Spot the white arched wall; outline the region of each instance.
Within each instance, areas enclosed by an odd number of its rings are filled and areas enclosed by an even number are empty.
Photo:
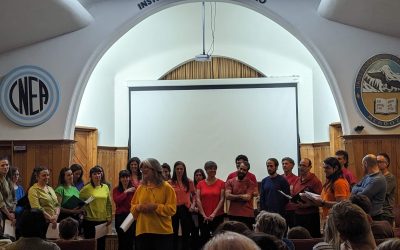
[[[40,66],[50,72],[61,85],[61,102],[57,113],[48,121],[40,126],[29,128],[23,128],[13,124],[0,114],[0,140],[12,140],[72,139],[77,114],[86,84],[95,66],[107,49],[127,31],[145,18],[163,9],[186,1],[169,0],[157,1],[144,9],[139,11],[136,1],[95,1],[87,6],[89,13],[94,17],[95,21],[84,29],[6,53],[0,54],[0,75],[4,75],[15,67],[28,64]],[[365,125],[364,134],[400,133],[398,128],[383,130],[369,124],[363,119],[353,101],[353,84],[359,69],[364,62],[373,55],[380,53],[399,54],[400,39],[387,36],[332,22],[322,18],[317,14],[318,0],[307,0],[303,1],[291,0],[272,0],[263,5],[257,1],[237,0],[230,2],[239,4],[252,9],[274,20],[291,33],[304,44],[318,62],[327,78],[336,101],[343,126],[344,134],[354,134],[353,127],[360,124]]]

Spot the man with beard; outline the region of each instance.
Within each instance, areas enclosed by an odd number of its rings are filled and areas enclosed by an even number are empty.
[[[261,183],[260,198],[260,204],[261,210],[265,210],[265,211],[278,213],[284,217],[285,211],[285,207],[288,202],[288,200],[284,195],[279,192],[280,191],[290,196],[290,187],[288,181],[282,176],[277,174],[277,170],[279,163],[277,159],[273,158],[269,158],[266,163],[267,169],[269,176],[263,179]]]
[[[250,165],[247,161],[240,163],[237,172],[237,176],[228,180],[225,184],[225,195],[227,200],[230,200],[230,204],[228,212],[228,216],[230,220],[238,221],[244,223],[251,229],[255,221],[254,217],[253,204],[253,196],[257,188],[257,184],[252,181],[248,178],[245,178],[250,168]]]

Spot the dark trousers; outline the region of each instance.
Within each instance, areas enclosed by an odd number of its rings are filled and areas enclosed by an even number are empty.
[[[295,226],[295,215],[294,210],[286,210],[284,215],[285,221],[286,219],[287,227],[290,228],[291,228]]]
[[[105,223],[107,221],[93,221],[83,220],[82,226],[83,228],[84,234],[84,238],[86,239],[90,239],[95,238],[95,226]],[[105,250],[105,235],[104,237],[98,238],[97,241],[97,250]]]
[[[118,238],[118,250],[132,250],[134,249],[133,244],[134,246],[135,230],[135,222],[131,225],[129,229],[125,232],[120,228],[120,226],[128,215],[130,213],[125,213],[121,214],[116,214],[115,217],[115,227],[117,232]]]
[[[193,222],[193,226],[191,229],[190,243],[191,247],[192,250],[198,250],[201,248],[200,243],[199,224],[198,222],[201,217],[202,219],[202,216],[200,214],[196,213],[192,213],[191,215]],[[196,224],[195,222],[196,220]]]
[[[189,245],[190,233],[193,226],[193,223],[191,215],[188,208],[184,205],[178,205],[176,213],[172,216],[173,236],[173,248],[176,250],[178,249],[178,239],[179,223],[180,221],[182,236],[182,249],[189,249]]]
[[[152,234],[144,233],[146,234],[141,234],[136,237],[136,250],[172,250],[173,248],[173,235],[171,234],[165,234],[167,235],[159,234]]]
[[[212,221],[208,222],[204,222],[204,218],[199,217],[200,239],[200,243],[202,247],[211,237],[212,237],[215,230],[223,221],[225,216],[221,215],[220,216],[216,216]]]
[[[232,221],[236,221],[244,223],[249,229],[249,230],[253,230],[253,226],[255,223],[255,219],[254,217],[250,217],[236,216],[228,215],[229,220]]]
[[[295,220],[296,226],[301,226],[307,229],[310,233],[313,238],[320,238],[321,236],[320,222],[320,218],[319,213],[313,213],[311,214],[295,214]]]

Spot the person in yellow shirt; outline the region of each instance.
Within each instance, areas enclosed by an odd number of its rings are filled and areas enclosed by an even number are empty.
[[[136,220],[136,250],[155,250],[159,249],[168,250],[173,250],[173,234],[172,221],[171,217],[176,213],[176,195],[174,189],[167,182],[163,180],[161,164],[156,159],[150,158],[141,162],[139,167],[142,172],[142,182],[135,193],[131,203],[131,212]]]
[[[95,226],[105,223],[107,226],[111,224],[112,218],[112,208],[110,195],[110,191],[108,185],[102,183],[101,179],[102,177],[102,170],[98,166],[94,166],[94,167],[90,169],[90,182],[83,187],[80,192],[80,197],[82,200],[86,200],[92,196],[95,198],[88,204],[84,206],[85,213],[82,225],[84,233],[84,237],[87,239],[94,238],[95,236]],[[105,236],[97,239],[97,250],[105,250]]]

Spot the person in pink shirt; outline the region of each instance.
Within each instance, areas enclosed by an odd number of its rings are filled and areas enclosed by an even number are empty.
[[[119,182],[118,186],[113,189],[113,200],[116,206],[115,217],[115,227],[117,232],[118,238],[118,250],[124,250],[122,249],[132,250],[133,248],[135,234],[134,232],[135,226],[134,222],[125,233],[120,227],[123,222],[130,212],[131,205],[131,201],[134,194],[135,188],[133,186],[130,177],[132,176],[128,170],[121,170],[119,173]]]
[[[290,192],[292,192],[294,183],[297,181],[298,177],[292,173],[295,163],[293,159],[289,157],[285,157],[281,159],[282,165],[282,167],[284,172],[283,176],[288,182],[290,186]],[[289,201],[285,208],[285,213],[284,217],[286,221],[288,227],[291,228],[295,226],[295,215],[294,211],[296,208],[296,206],[293,202]]]
[[[231,173],[228,176],[226,181],[228,181],[230,179],[237,177],[237,171],[238,170],[241,163],[245,162],[249,162],[248,157],[246,155],[242,155],[242,154],[236,157],[235,161],[237,170]],[[251,180],[252,181],[257,184],[256,176],[250,172],[248,172],[245,178],[247,178]]]
[[[203,218],[199,218],[199,224],[201,236],[201,245],[203,245],[210,239],[212,234],[218,226],[218,225],[222,223],[224,218],[223,215],[224,214],[223,207],[225,196],[225,182],[217,178],[216,177],[217,165],[214,161],[209,161],[205,163],[204,168],[207,174],[207,179],[200,181],[197,185],[196,198],[197,196],[197,205],[200,213]]]
[[[342,167],[342,172],[343,176],[348,182],[350,186],[350,190],[351,190],[353,186],[357,183],[357,179],[353,173],[348,169],[348,154],[346,151],[342,150],[337,150],[339,151],[336,151],[335,155]]]
[[[172,178],[169,182],[175,191],[177,200],[177,209],[175,215],[172,216],[172,222],[174,239],[173,246],[174,244],[174,249],[178,249],[178,238],[179,224],[181,225],[182,241],[182,249],[189,249],[189,241],[191,229],[193,227],[193,223],[190,211],[194,211],[195,203],[191,199],[195,194],[195,189],[193,181],[187,177],[186,166],[182,161],[177,161],[174,165]]]

